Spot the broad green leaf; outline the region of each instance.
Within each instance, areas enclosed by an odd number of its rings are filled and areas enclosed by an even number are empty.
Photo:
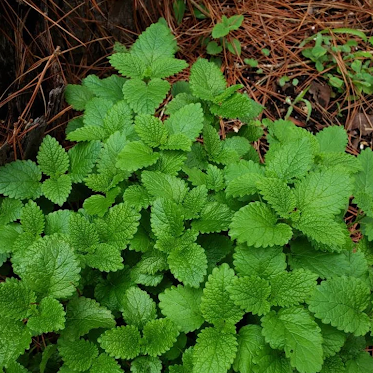
[[[166,81],[158,78],[155,78],[146,83],[141,80],[137,78],[129,80],[124,84],[123,89],[124,98],[128,103],[134,112],[138,114],[154,114],[155,111],[165,98],[170,88],[170,84]]]
[[[89,371],[91,373],[103,373],[101,372],[110,373],[122,373],[123,371],[119,364],[116,360],[105,353],[102,353],[93,361]]]
[[[69,240],[72,246],[76,251],[80,251],[85,252],[90,251],[91,247],[99,243],[99,237],[94,225],[85,217],[79,214],[71,214],[69,222],[69,231],[70,233]]]
[[[141,348],[140,344],[141,340],[141,336],[140,333],[136,327],[132,325],[125,326],[121,326],[105,331],[98,339],[100,346],[111,356],[117,359],[132,359],[139,355]]]
[[[183,166],[187,157],[185,153],[181,151],[173,150],[164,150],[159,152],[159,157],[156,163],[148,168],[149,170],[153,171],[157,171],[174,176],[176,176]]]
[[[232,238],[237,240],[240,243],[246,242],[249,246],[260,247],[264,247],[278,245],[285,245],[290,239],[292,235],[292,231],[291,227],[284,223],[277,223],[277,217],[271,209],[265,204],[261,202],[253,202],[242,208],[237,212],[235,214],[232,220],[229,233]]]
[[[245,277],[235,278],[227,288],[228,291],[235,304],[241,307],[245,312],[249,312],[260,315],[268,313],[270,309],[270,305],[268,298],[271,293],[271,287],[268,281],[256,276],[243,276]]]
[[[172,250],[168,257],[168,262],[171,272],[177,280],[181,281],[185,285],[198,288],[203,279],[206,274],[207,264],[207,259],[204,250],[200,245],[195,243],[184,247],[177,247]]]
[[[132,172],[137,170],[148,166],[153,164],[157,161],[159,157],[159,153],[154,153],[152,149],[141,141],[134,141],[126,144],[118,156],[118,160],[115,166],[122,170]]]
[[[200,58],[192,65],[190,79],[190,87],[194,95],[202,100],[213,101],[215,97],[222,93],[226,87],[226,82],[224,77],[218,66],[212,62],[209,62],[208,60]]]
[[[274,247],[260,248],[248,247],[245,245],[239,245],[235,247],[235,252],[233,256],[235,269],[238,274],[242,276],[246,276],[255,275],[265,279],[270,279],[284,271],[287,266],[286,261],[286,257],[281,247]]]
[[[102,79],[95,75],[91,74],[82,80],[82,85],[86,87],[98,97],[110,100],[114,102],[123,99],[122,89],[125,79],[114,74],[106,78]]]
[[[188,193],[188,189],[185,181],[179,178],[159,172],[149,171],[142,171],[141,178],[142,182],[149,194],[155,198],[163,198],[170,199],[177,203],[181,203]]]
[[[31,316],[28,321],[27,326],[33,331],[34,335],[38,335],[44,333],[55,332],[64,328],[65,324],[65,312],[62,304],[57,300],[51,297],[47,297],[42,299],[38,306],[38,311]]]
[[[27,204],[25,204],[22,210],[20,220],[22,227],[25,232],[29,233],[36,237],[42,234],[44,230],[45,222],[44,215],[39,206],[35,202],[30,200]]]
[[[44,230],[46,235],[51,235],[55,233],[69,234],[69,223],[70,217],[72,214],[71,210],[57,210],[45,216],[45,230]]]
[[[309,301],[309,309],[314,312],[316,317],[320,319],[326,324],[330,324],[340,330],[344,330],[347,333],[352,333],[357,336],[366,334],[369,330],[370,322],[368,315],[364,312],[370,301],[370,293],[369,286],[361,280],[353,277],[335,277],[322,282],[316,289]]]
[[[249,373],[253,372],[254,366],[253,358],[258,355],[258,354],[264,344],[264,338],[262,335],[262,330],[260,326],[256,325],[245,325],[239,330],[238,337],[238,349],[236,357],[233,364],[233,368],[235,372],[245,373]]]
[[[173,114],[165,121],[164,125],[170,134],[178,134],[182,133],[191,140],[194,141],[199,135],[203,127],[203,123],[204,119],[201,104],[197,103],[193,103],[185,106],[180,109]]]
[[[178,328],[171,320],[166,318],[149,321],[145,326],[143,330],[143,346],[144,352],[151,356],[155,357],[161,355],[170,349],[175,342],[179,334]]]
[[[112,54],[109,58],[110,63],[115,69],[119,71],[119,73],[127,77],[133,78],[137,78],[142,79],[144,76],[146,70],[146,66],[145,62],[139,57],[132,53],[116,53]]]
[[[101,144],[97,141],[93,141],[89,142],[85,142],[77,144],[72,148],[70,149],[68,153],[70,161],[70,165],[69,174],[73,183],[78,183],[83,181],[86,176],[90,173],[98,158],[101,148]]]
[[[71,341],[67,343],[64,341],[58,348],[60,354],[65,365],[70,368],[77,371],[85,371],[89,369],[92,364],[94,360],[98,355],[98,349],[96,345],[88,340],[81,340]]]
[[[11,198],[22,199],[37,199],[41,194],[41,185],[40,181],[42,176],[41,171],[35,163],[29,160],[22,161],[17,159],[16,161],[9,163],[2,167],[0,167],[0,193]]]
[[[94,95],[89,88],[81,85],[68,84],[66,87],[64,92],[65,98],[68,104],[72,106],[75,110],[84,110],[87,104],[94,96]]]
[[[51,178],[44,181],[41,188],[44,196],[54,203],[61,206],[65,203],[67,199],[70,194],[72,187],[72,182],[70,176],[66,174],[64,174],[55,179]]]
[[[216,328],[209,327],[202,330],[198,335],[196,344],[193,350],[193,373],[226,373],[233,362],[236,355],[237,347],[237,338],[235,334],[222,331]]]
[[[317,284],[318,275],[311,272],[301,269],[290,272],[284,271],[271,278],[270,282],[271,286],[271,305],[286,307],[296,305],[303,302],[308,299],[315,289]]]
[[[84,262],[90,267],[99,269],[102,272],[109,272],[118,270],[123,269],[123,259],[121,255],[121,250],[117,247],[109,244],[103,243],[95,244],[86,255],[83,256]]]
[[[200,307],[201,303],[202,289],[196,289],[186,286],[179,285],[176,287],[173,286],[166,289],[163,293],[159,294],[159,306],[163,314],[175,323],[179,327],[181,332],[188,333],[200,328],[204,321],[203,316],[202,318]]]
[[[161,373],[162,368],[162,364],[160,359],[156,357],[146,356],[141,356],[132,361],[131,365],[131,369],[130,367],[132,373],[145,373],[143,372],[152,373]]]
[[[146,292],[137,287],[130,287],[126,292],[120,301],[123,318],[128,325],[133,325],[138,328],[141,329],[150,321],[156,318],[156,305],[154,302]]]
[[[76,297],[70,300],[66,307],[66,321],[65,328],[63,331],[63,337],[69,340],[74,340],[86,334],[92,329],[103,328],[107,329],[115,326],[115,321],[113,315],[107,308],[102,306],[93,299],[90,299],[82,296],[80,297]]]
[[[345,344],[347,335],[342,331],[339,330],[332,326],[327,324],[323,324],[322,322],[318,322],[319,327],[320,327],[323,339],[323,346],[324,356],[327,357],[333,356],[340,351],[343,345]]]
[[[323,362],[322,337],[320,330],[308,311],[299,307],[291,307],[278,310],[278,312],[272,311],[261,319],[263,330],[263,334],[267,343],[274,349],[284,349],[286,356],[290,359],[291,365],[301,373],[312,373],[320,371]]]
[[[65,242],[59,239],[58,236],[46,236],[31,245],[23,254],[22,262],[13,266],[14,270],[29,287],[36,292],[45,296],[51,296],[57,298],[65,298],[71,296],[75,291],[78,284],[80,268],[73,249]]]
[[[121,132],[126,132],[131,129],[132,131],[133,123],[133,115],[131,108],[125,100],[119,101],[109,109],[103,121],[103,128],[105,132],[105,137],[108,137],[113,134],[117,131]]]
[[[24,204],[20,201],[16,199],[6,197],[1,200],[0,201],[0,226],[17,220],[20,218],[23,205]]]
[[[348,142],[347,134],[344,128],[340,126],[332,126],[325,128],[321,131],[316,134],[316,138],[320,145],[320,152],[345,152],[346,147]]]
[[[270,148],[266,155],[266,174],[270,177],[277,177],[286,181],[289,181],[294,178],[302,178],[310,169],[313,162],[313,155],[311,142],[306,137],[290,143],[279,148]]]
[[[280,216],[285,218],[288,217],[290,212],[294,210],[296,204],[296,200],[293,192],[287,184],[283,180],[274,178],[264,178],[259,180],[257,184],[259,190],[263,197],[269,204]]]
[[[183,211],[180,206],[171,200],[163,198],[157,198],[153,204],[152,208],[151,217],[151,221],[152,229],[154,233],[158,238],[167,237],[176,237],[181,235],[184,230],[184,220]]]
[[[234,271],[225,263],[214,269],[206,282],[202,298],[201,310],[203,316],[207,322],[217,325],[224,321],[225,323],[235,324],[240,321],[243,315],[243,311],[235,304],[227,289],[228,286],[233,285],[235,276]]]
[[[24,281],[20,281],[15,278],[7,278],[6,281],[0,283],[0,312],[3,318],[9,318],[17,320],[22,320],[28,317],[36,306],[32,305],[36,302],[36,298],[35,294],[31,289]]]
[[[37,159],[39,167],[44,174],[48,176],[55,177],[64,174],[68,170],[69,166],[69,158],[66,152],[56,139],[48,135],[43,139],[43,141],[41,144],[37,155]]]
[[[135,129],[138,134],[143,142],[147,145],[154,148],[159,146],[165,143],[167,139],[168,133],[166,126],[164,126],[162,122],[159,118],[149,115],[143,114],[137,116],[135,120]]]
[[[218,202],[210,202],[205,204],[200,213],[200,218],[192,222],[193,229],[202,233],[206,233],[219,232],[228,230],[230,224],[232,220],[233,213],[231,209],[226,205]]]
[[[85,108],[85,112],[83,118],[84,126],[88,126],[97,127],[103,129],[104,119],[108,111],[112,108],[113,104],[111,100],[100,98],[94,98],[88,102]]]

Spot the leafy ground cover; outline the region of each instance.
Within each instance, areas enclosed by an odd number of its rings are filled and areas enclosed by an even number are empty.
[[[45,136],[34,160],[17,160],[0,168],[1,218],[0,236],[1,270],[5,280],[0,285],[0,364],[6,372],[168,372],[172,373],[281,372],[321,373],[332,372],[370,372],[373,366],[373,358],[363,349],[371,343],[372,318],[371,277],[373,230],[372,150],[366,148],[357,157],[347,153],[348,135],[341,126],[327,127],[315,135],[287,120],[256,120],[264,108],[242,92],[242,84],[229,85],[217,63],[200,58],[191,66],[189,81],[179,80],[171,85],[167,79],[188,67],[184,60],[175,58],[176,42],[165,21],[161,20],[144,31],[130,50],[118,44],[109,62],[121,74],[102,79],[94,75],[87,76],[80,85],[69,85],[65,92],[67,103],[83,114],[70,121],[66,129],[66,138],[76,144],[67,150],[53,137]],[[363,238],[356,244],[351,238],[345,216],[351,198],[359,210],[359,229]],[[263,163],[253,143],[263,136],[265,128],[268,147]],[[240,122],[234,131],[226,132],[224,121]],[[172,99],[162,105],[170,91]]]

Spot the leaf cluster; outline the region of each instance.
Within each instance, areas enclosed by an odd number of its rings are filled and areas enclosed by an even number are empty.
[[[373,230],[373,152],[365,149],[357,158],[345,153],[347,135],[341,127],[330,127],[314,135],[288,121],[265,122],[269,148],[262,164],[252,143],[262,136],[263,129],[254,120],[262,108],[240,90],[240,85],[228,87],[218,65],[201,58],[191,67],[189,82],[179,81],[172,86],[166,79],[186,66],[185,62],[175,58],[176,44],[170,31],[161,20],[146,30],[129,50],[122,49],[110,57],[111,64],[122,74],[103,79],[90,75],[79,85],[69,85],[66,90],[66,100],[83,114],[72,120],[67,127],[67,138],[76,143],[67,153],[53,137],[45,136],[35,160],[16,161],[0,168],[0,273],[5,279],[0,285],[0,369],[8,373],[24,372],[149,373],[283,373],[370,372],[373,360],[364,350],[372,330],[372,296]],[[351,196],[361,211],[361,228],[364,238],[357,244],[353,243],[343,218]],[[238,133],[221,134],[220,123],[227,119],[242,123]],[[160,106],[166,96],[170,98],[165,105]]]

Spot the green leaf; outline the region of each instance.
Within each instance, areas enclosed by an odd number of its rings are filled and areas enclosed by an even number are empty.
[[[212,62],[207,61],[209,60],[199,58],[193,65],[191,69],[190,82],[190,87],[194,95],[202,100],[213,101],[215,97],[222,93],[226,87],[226,82],[224,77],[218,66]]]
[[[135,129],[138,134],[143,142],[147,145],[154,148],[159,146],[165,143],[167,139],[168,133],[166,126],[164,126],[162,122],[159,118],[149,115],[143,114],[137,116],[135,120]]]
[[[143,329],[144,326],[150,321],[156,318],[156,305],[154,302],[146,292],[137,287],[130,287],[126,292],[120,301],[121,305],[121,310],[123,317],[127,325],[133,325],[139,329]]]
[[[93,299],[90,299],[82,296],[80,297],[76,297],[70,300],[66,307],[66,324],[63,333],[64,338],[71,340],[74,340],[88,333],[90,330],[98,328],[111,328],[115,326],[114,317],[108,309],[102,306]]]
[[[70,233],[69,240],[73,248],[77,251],[85,252],[90,251],[91,247],[99,243],[99,237],[94,225],[85,217],[79,214],[72,214],[69,221],[69,231]]]
[[[255,275],[265,279],[270,279],[275,276],[284,271],[287,266],[286,261],[286,257],[281,247],[276,247],[260,248],[248,247],[245,245],[239,245],[235,247],[235,252],[233,256],[234,260],[235,271],[242,276],[246,276]]]
[[[212,41],[208,43],[206,49],[207,53],[211,55],[215,55],[221,53],[223,49],[216,41]]]
[[[157,161],[154,165],[149,167],[148,169],[154,171],[159,171],[163,173],[173,175],[171,176],[176,176],[183,166],[187,157],[185,153],[180,151],[170,150],[166,150],[159,152],[159,157]]]
[[[289,241],[292,236],[292,230],[286,223],[277,223],[277,217],[271,209],[265,204],[261,202],[253,202],[242,208],[237,212],[235,214],[232,220],[229,233],[232,238],[237,240],[240,243],[246,242],[249,246],[260,247],[264,247],[278,245],[283,246]]]
[[[224,322],[231,324],[235,324],[240,321],[243,315],[243,311],[235,304],[228,291],[227,287],[233,284],[235,276],[233,270],[225,263],[214,269],[206,282],[202,298],[201,310],[202,314],[206,321],[215,325]]]
[[[212,32],[212,36],[214,39],[218,39],[227,35],[228,35],[230,30],[229,27],[228,27],[222,23],[217,23],[213,28]]]
[[[22,262],[12,266],[14,270],[29,287],[36,292],[45,296],[51,296],[57,298],[64,298],[68,297],[74,293],[80,277],[79,275],[80,269],[73,250],[67,243],[54,236],[46,236],[40,239],[28,247],[26,251],[22,253]]]
[[[320,145],[320,152],[345,152],[346,147],[348,142],[347,134],[344,128],[340,126],[332,126],[325,128],[321,131],[316,134],[316,138]]]
[[[296,204],[296,200],[293,192],[287,184],[282,180],[274,178],[264,178],[259,180],[257,184],[259,190],[263,197],[269,204],[280,216],[285,218],[289,216],[289,213],[293,211]]]
[[[139,355],[140,351],[140,343],[141,337],[140,333],[136,327],[131,325],[117,327],[106,331],[97,339],[101,347],[111,356],[117,359],[132,359]]]
[[[20,281],[14,278],[7,278],[6,281],[0,283],[0,312],[3,318],[7,318],[8,317],[17,320],[22,320],[28,317],[35,307],[33,305],[36,301],[36,297],[34,292],[27,285],[24,281]]]
[[[51,201],[61,206],[65,203],[67,199],[70,194],[72,187],[72,182],[70,176],[66,174],[64,174],[55,179],[51,178],[44,181],[42,185],[42,191],[45,197]]]
[[[238,15],[238,14],[230,17],[226,20],[225,24],[228,25],[230,30],[236,30],[241,26],[244,19],[244,16],[242,15]]]
[[[82,141],[89,141],[102,140],[106,138],[106,135],[105,130],[103,127],[99,127],[94,125],[86,125],[83,127],[78,128],[73,131],[69,132],[66,137],[67,140],[79,142]]]
[[[104,372],[107,373],[122,373],[123,371],[120,366],[116,360],[105,353],[102,353],[93,361],[89,371],[89,373],[100,373]]]
[[[115,246],[108,244],[104,243],[100,243],[93,246],[87,254],[83,256],[85,262],[89,267],[96,268],[103,272],[117,271],[118,270],[123,269],[123,259],[121,255],[121,251]]]
[[[132,53],[116,53],[112,54],[109,58],[110,64],[121,74],[127,77],[133,78],[137,78],[142,79],[146,70],[146,66],[145,62],[139,57]]]
[[[129,267],[125,265],[125,269],[114,272],[108,273],[106,280],[102,279],[101,278],[95,288],[95,297],[100,304],[108,308],[113,311],[115,310],[118,311],[120,307],[119,301],[127,289],[135,284],[130,275]]]
[[[186,286],[179,285],[176,287],[173,286],[168,288],[158,296],[160,301],[159,306],[163,314],[175,323],[179,327],[181,332],[188,333],[200,328],[204,321],[200,310],[202,291],[202,289],[196,289]]]
[[[132,172],[137,170],[148,166],[153,164],[157,161],[159,157],[159,153],[154,153],[152,149],[141,141],[135,141],[126,144],[118,156],[118,160],[115,166],[123,170]]]
[[[89,88],[91,92],[92,92],[98,97],[110,100],[114,102],[123,99],[122,89],[125,79],[114,74],[106,78],[102,79],[95,75],[91,74],[82,80],[82,85]]]
[[[198,288],[204,277],[206,275],[207,263],[206,255],[204,249],[199,245],[194,243],[184,247],[177,247],[172,250],[168,257],[168,262],[171,272],[177,280],[181,281],[184,285],[188,285],[192,287]]]
[[[306,174],[306,172],[310,170],[313,162],[313,155],[311,143],[307,138],[302,138],[301,140],[295,141],[276,149],[274,148],[270,148],[266,155],[266,174],[270,177],[277,177],[286,181],[287,181],[293,178],[300,178]]]
[[[29,201],[23,208],[21,214],[20,220],[22,227],[24,231],[33,235],[36,237],[42,234],[44,227],[45,223],[44,219],[44,215],[39,206],[33,201]]]
[[[290,360],[292,366],[302,373],[313,373],[321,370],[323,359],[322,343],[323,341],[320,330],[308,311],[302,308],[294,307],[281,309],[279,312],[272,311],[268,314],[262,317],[263,334],[267,343],[274,349],[284,349],[286,355]]]
[[[346,372],[357,373],[361,373],[370,372],[368,371],[372,369],[372,362],[373,364],[372,356],[368,353],[364,351],[359,354],[355,359],[348,360],[346,363]]]
[[[29,373],[31,372],[22,365],[15,361],[12,361],[7,367],[7,373]]]
[[[347,333],[352,333],[356,336],[363,335],[368,332],[370,324],[369,318],[364,311],[368,306],[370,299],[370,293],[369,286],[361,280],[353,277],[335,277],[322,282],[316,289],[309,301],[309,309],[314,312],[316,317],[320,319],[326,324],[330,324],[340,330],[344,330]]]
[[[186,61],[174,58],[174,57],[165,57],[153,62],[150,69],[152,71],[147,70],[146,75],[151,78],[164,78],[169,77],[176,74],[180,72],[184,69],[188,67],[188,65]]]
[[[256,276],[246,276],[238,278],[234,278],[230,286],[227,287],[229,293],[235,304],[241,307],[245,312],[249,312],[260,315],[268,313],[270,309],[270,305],[268,298],[271,293],[271,287],[268,281]]]
[[[69,166],[69,158],[66,152],[56,139],[48,135],[43,139],[43,141],[40,146],[37,156],[37,160],[40,168],[42,172],[48,176],[55,177],[64,174],[68,170]]]
[[[290,272],[284,271],[271,278],[270,282],[271,284],[271,304],[276,306],[287,307],[299,304],[308,299],[315,289],[317,284],[318,275],[311,272],[301,269]]]
[[[149,65],[161,58],[168,57],[173,57],[177,49],[176,46],[176,42],[169,28],[162,23],[161,22],[157,22],[148,27],[138,38],[131,48],[131,53],[133,53],[144,61]]]
[[[301,212],[316,215],[335,215],[348,206],[349,197],[352,193],[353,186],[350,178],[348,174],[340,169],[324,169],[318,172],[311,173],[298,183],[293,191],[297,200],[297,207]]]
[[[236,355],[237,347],[237,340],[236,335],[228,332],[221,331],[216,328],[209,327],[202,330],[198,335],[196,344],[193,350],[193,372],[198,373],[226,373],[233,362]]]
[[[131,365],[131,369],[130,367],[132,373],[161,373],[162,368],[162,364],[159,358],[155,357],[147,356],[141,356],[132,361]]]
[[[94,94],[87,87],[80,85],[68,84],[66,87],[64,92],[66,101],[70,105],[76,110],[84,110],[87,104],[94,96]]]
[[[153,320],[146,324],[143,330],[143,348],[144,352],[151,356],[155,357],[161,355],[165,352],[169,350],[176,341],[179,334],[178,328],[170,319],[165,318]]]
[[[240,56],[241,54],[241,44],[238,39],[232,38],[234,39],[230,39],[229,43],[228,41],[227,44],[228,50],[233,54]]]
[[[170,88],[170,84],[166,81],[158,78],[155,78],[146,83],[139,79],[133,79],[129,80],[124,84],[123,89],[123,93],[126,100],[135,113],[140,114],[154,114],[155,109],[160,105],[165,98]]]
[[[140,214],[126,203],[120,203],[109,209],[109,211],[103,220],[100,220],[97,226],[102,240],[106,241],[106,243],[113,245],[122,250],[128,242],[132,239],[137,230],[139,224]]]
[[[39,335],[44,333],[55,332],[64,328],[65,324],[65,312],[63,306],[60,302],[55,299],[51,297],[47,297],[42,299],[38,307],[38,312],[31,315],[28,321],[27,326],[33,331],[34,335]]]
[[[188,192],[188,188],[184,180],[170,175],[164,174],[160,172],[148,171],[142,171],[141,178],[142,182],[149,194],[155,198],[163,198],[170,199],[179,204],[183,201]]]
[[[105,132],[105,138],[113,134],[117,131],[121,132],[125,132],[133,130],[133,113],[128,103],[124,100],[119,101],[109,109],[103,121],[103,128]]]
[[[86,199],[83,204],[83,207],[87,214],[92,215],[96,215],[100,217],[102,217],[106,214],[107,210],[111,207],[114,201],[102,195],[98,194],[99,195],[93,195]]]
[[[208,191],[205,185],[202,185],[192,189],[187,193],[183,202],[184,212],[185,219],[189,219],[198,218],[199,214],[207,202],[207,197]]]
[[[262,106],[257,103],[244,94],[236,93],[224,101],[219,105],[215,105],[211,106],[212,113],[221,117],[233,119],[238,118],[244,118],[253,119],[259,115],[262,110]]]
[[[24,353],[25,350],[29,348],[31,341],[31,334],[30,330],[26,327],[22,321],[18,321],[10,319],[6,317],[0,317],[0,366],[6,366],[16,361],[19,356]]]
[[[338,223],[329,216],[319,215],[315,215],[315,213],[307,213],[302,215],[300,219],[293,226],[303,232],[306,236],[319,243],[324,244],[331,247],[331,250],[340,251],[344,245],[346,241],[346,237],[345,233],[347,233],[344,226]]]
[[[191,140],[194,141],[199,135],[202,130],[204,118],[202,109],[200,103],[191,103],[181,108],[169,117],[164,123],[165,127],[171,135],[174,134],[183,134]]]
[[[183,211],[180,206],[171,200],[163,198],[157,198],[153,204],[152,208],[151,217],[151,223],[152,229],[154,233],[158,238],[167,237],[176,237],[181,235],[184,230],[184,220]]]
[[[29,160],[22,161],[17,159],[16,161],[9,163],[2,167],[0,167],[0,193],[11,198],[22,199],[37,199],[41,194],[41,186],[40,182],[42,174],[38,166],[33,162]]]
[[[98,349],[95,344],[86,340],[78,340],[76,341],[71,341],[67,343],[62,343],[58,348],[60,354],[65,365],[72,369],[76,371],[82,372],[88,370],[92,364],[94,360],[98,355]]]
[[[23,205],[21,201],[7,197],[0,200],[0,226],[17,220],[20,218]]]
[[[72,213],[70,210],[57,210],[57,211],[50,213],[49,214],[45,216],[45,229],[44,231],[46,235],[51,235],[55,233],[68,234],[69,234],[69,225],[70,217]]]
[[[83,181],[86,176],[90,173],[97,160],[100,153],[101,148],[101,144],[97,141],[91,141],[77,144],[72,148],[70,149],[68,153],[70,161],[70,165],[69,174],[73,183],[78,183]]]
[[[346,335],[343,331],[339,331],[339,330],[330,325],[319,322],[318,324],[321,329],[323,340],[323,345],[324,357],[328,357],[336,355],[339,352],[346,341]]]
[[[165,112],[167,115],[171,115],[175,113],[183,107],[189,104],[196,103],[200,102],[200,100],[192,95],[189,89],[189,93],[178,93],[176,97],[175,97],[166,105],[166,109]]]
[[[113,107],[113,101],[101,98],[100,98],[94,98],[88,102],[85,109],[86,109],[83,118],[84,126],[88,126],[97,127],[102,129],[104,124],[104,119],[109,110]]]
[[[131,206],[138,210],[149,207],[151,203],[151,199],[147,191],[143,186],[134,184],[136,185],[131,185],[127,188],[126,189],[123,195],[123,200]]]
[[[293,373],[294,369],[291,367],[289,359],[286,358],[284,353],[277,350],[273,350],[268,344],[264,344],[257,354],[257,355],[253,357],[253,363],[254,361],[253,370],[254,373]]]
[[[238,334],[238,349],[236,357],[233,364],[233,368],[235,372],[246,373],[250,373],[254,371],[254,364],[253,359],[259,352],[264,344],[264,338],[262,335],[262,330],[260,326],[256,325],[244,325],[240,330]]]
[[[202,233],[206,233],[219,232],[228,230],[230,224],[232,220],[233,213],[231,209],[226,205],[218,202],[210,202],[205,204],[200,213],[200,218],[192,222],[193,229]]]

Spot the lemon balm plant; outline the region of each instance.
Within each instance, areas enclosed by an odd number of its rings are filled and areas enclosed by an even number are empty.
[[[25,372],[155,373],[296,372],[367,372],[371,370],[373,359],[363,350],[368,343],[371,327],[372,205],[372,151],[366,150],[357,158],[345,153],[347,137],[343,128],[330,127],[315,136],[287,121],[266,122],[269,148],[263,165],[251,143],[262,134],[252,122],[262,108],[238,90],[243,86],[227,87],[223,74],[215,64],[200,58],[191,68],[189,82],[177,82],[171,87],[166,78],[186,68],[186,62],[175,58],[176,44],[168,28],[160,21],[147,29],[129,50],[113,54],[109,61],[121,73],[102,80],[91,74],[81,84],[66,87],[66,101],[84,114],[69,122],[66,138],[77,143],[67,153],[54,138],[48,136],[42,141],[36,161],[17,161],[0,168],[0,251],[4,281],[0,285],[0,366],[6,373]],[[357,246],[351,241],[343,216],[351,195],[366,216],[361,221],[365,238]],[[224,118],[240,120],[244,124],[237,134],[221,139],[218,123]],[[172,99],[164,108],[158,109],[171,89]]]

